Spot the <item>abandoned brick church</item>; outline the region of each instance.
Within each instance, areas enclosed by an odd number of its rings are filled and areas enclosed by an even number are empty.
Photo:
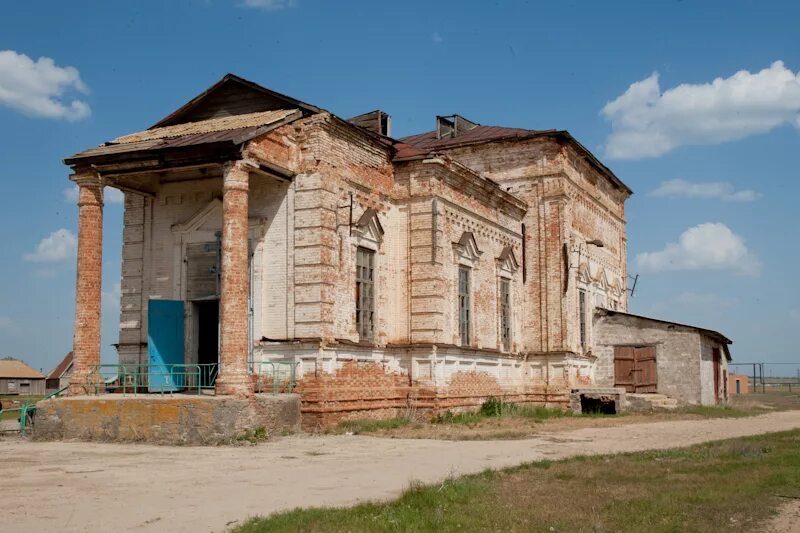
[[[636,327],[625,340],[615,336],[624,365],[615,360],[614,349],[596,344],[600,326],[595,309],[629,317],[625,204],[632,191],[568,132],[483,126],[457,115],[435,117],[432,131],[399,139],[391,137],[389,115],[378,110],[348,120],[230,74],[146,131],[126,135],[67,158],[79,191],[79,243],[72,394],[95,394],[100,365],[100,331],[103,187],[115,187],[125,194],[118,368],[145,368],[150,381],[135,383],[148,388],[189,386],[154,368],[200,369],[194,378],[218,396],[251,397],[287,368],[301,399],[304,426],[326,426],[343,418],[392,416],[405,409],[438,410],[475,406],[491,395],[511,401],[567,405],[571,389],[598,385],[597,368],[603,369],[601,385],[625,387],[631,392],[658,391],[656,369],[635,372]],[[729,341],[720,335],[710,338],[708,352],[686,348],[686,358],[713,359],[716,401],[724,400]],[[660,360],[659,342],[648,342],[641,364]],[[629,374],[614,378],[615,365]]]

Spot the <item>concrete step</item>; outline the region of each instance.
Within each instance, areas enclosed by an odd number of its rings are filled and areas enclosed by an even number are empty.
[[[628,408],[631,411],[638,411],[642,412],[671,410],[676,409],[679,405],[678,401],[665,395],[655,393],[653,394],[627,394]]]

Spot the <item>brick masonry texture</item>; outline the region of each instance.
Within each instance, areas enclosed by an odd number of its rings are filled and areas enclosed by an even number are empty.
[[[123,299],[120,324],[120,361],[146,361],[147,298],[185,299],[188,292],[185,264],[188,244],[212,241],[215,230],[223,233],[223,295],[221,303],[221,369],[217,393],[252,394],[254,381],[248,379],[248,353],[252,345],[255,373],[267,367],[261,361],[290,361],[297,364],[305,425],[319,427],[345,417],[380,416],[406,409],[443,410],[475,407],[488,397],[499,395],[511,400],[566,405],[569,387],[593,382],[592,348],[579,346],[577,288],[591,292],[590,302],[626,309],[624,195],[556,141],[504,142],[451,150],[444,156],[393,163],[388,145],[324,112],[280,127],[247,143],[242,161],[229,163],[221,174],[159,182],[153,199],[127,195],[123,255]],[[359,246],[375,251],[374,330],[371,338],[359,338],[355,323],[355,258]],[[457,272],[460,264],[471,267],[471,336],[469,346],[458,346]],[[503,276],[511,282],[511,341],[508,350],[500,340],[499,284]],[[261,161],[296,173],[291,183],[274,181],[249,171]],[[186,325],[187,364],[197,360],[196,332]],[[474,240],[475,256],[469,256],[460,244],[466,233]],[[357,226],[368,209],[375,213],[377,223]],[[253,330],[249,333],[248,292],[252,286]],[[585,240],[603,239],[604,249],[587,249]],[[187,325],[193,322],[194,306],[186,302]],[[354,379],[351,364],[370,379]],[[247,240],[253,255],[247,269]]]
[[[584,157],[585,153],[555,134],[442,148],[423,157],[397,160],[391,142],[353,126],[326,111],[314,112],[248,140],[234,159],[210,168],[182,168],[140,177],[131,186],[148,188],[145,196],[127,188],[125,204],[119,356],[122,363],[147,363],[147,300],[154,298],[181,300],[185,306],[185,363],[198,362],[199,314],[189,251],[215,244],[216,232],[222,232],[220,367],[217,394],[247,396],[269,387],[268,369],[278,361],[296,366],[304,425],[318,429],[346,418],[393,416],[410,410],[430,412],[474,408],[490,396],[549,405],[568,405],[571,387],[609,386],[609,329],[591,318],[595,308],[627,311],[627,248],[625,203],[630,193]],[[80,212],[81,247],[90,251],[79,267],[75,353],[87,365],[99,360],[99,290],[100,233],[93,233],[100,210],[88,171]],[[360,247],[374,252],[374,310],[372,332],[362,337],[356,326],[356,259]],[[685,357],[663,362],[696,374],[697,384],[680,386],[704,403],[714,391],[706,385],[712,346],[697,342],[697,364]],[[459,333],[458,267],[470,270],[470,339],[463,347]],[[499,292],[506,279],[510,289],[510,343],[502,343]],[[579,294],[586,295],[586,316],[580,317]],[[676,391],[671,378],[665,369],[663,388]],[[282,177],[266,169],[285,169]],[[668,342],[683,343],[681,333]]]
[[[96,176],[90,174],[72,177],[79,184],[79,208],[76,295],[75,315],[73,372],[70,382],[70,394],[86,394],[96,382],[96,365],[100,365],[100,331],[102,259],[103,195],[102,185]]]
[[[252,381],[249,376],[248,362],[249,346],[251,342],[249,338],[249,303],[250,283],[248,243],[248,205],[249,173],[242,163],[233,163],[226,166],[223,177],[223,192],[221,250],[221,294],[219,308],[220,323],[219,374],[216,383],[217,390],[223,394],[235,394],[239,396],[247,396],[253,394]]]

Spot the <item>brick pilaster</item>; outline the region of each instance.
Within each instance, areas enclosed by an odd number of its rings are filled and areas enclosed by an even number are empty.
[[[249,286],[248,229],[248,208],[249,172],[242,162],[232,162],[225,165],[223,180],[223,205],[220,312],[220,369],[216,384],[217,394],[233,394],[239,396],[251,396],[254,390],[248,367],[249,346],[252,341],[249,337],[248,306]]]
[[[99,177],[93,174],[71,176],[79,187],[79,212],[75,314],[73,345],[73,373],[70,380],[69,393],[73,395],[97,393],[97,367],[100,363],[101,319],[102,247],[103,200],[103,188]]]

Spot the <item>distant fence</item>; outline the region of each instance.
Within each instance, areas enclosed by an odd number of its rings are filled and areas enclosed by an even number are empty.
[[[800,392],[800,363],[729,363],[729,373],[747,375],[750,388],[750,392],[763,393],[774,391]]]

